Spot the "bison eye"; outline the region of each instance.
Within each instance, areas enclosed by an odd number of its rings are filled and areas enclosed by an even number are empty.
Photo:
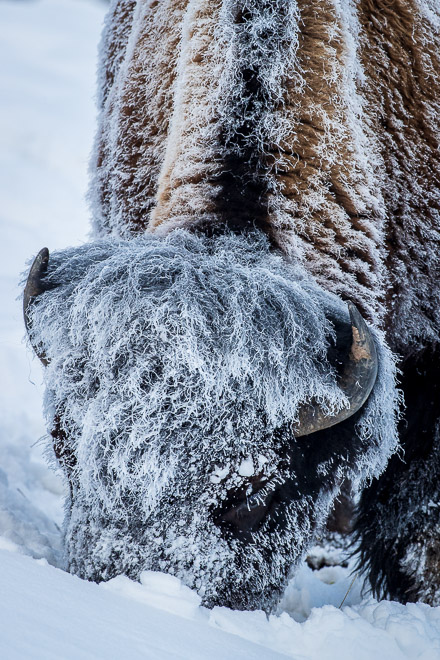
[[[246,503],[249,510],[252,510],[256,508],[265,504],[264,498],[263,498],[257,494],[254,494],[247,498],[247,502]]]

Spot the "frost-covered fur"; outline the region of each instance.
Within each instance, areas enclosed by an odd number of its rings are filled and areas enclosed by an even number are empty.
[[[429,501],[436,489],[415,488],[413,465],[437,465],[438,383],[440,308],[440,181],[439,134],[440,8],[431,0],[112,0],[103,35],[99,79],[99,127],[93,159],[90,195],[96,239],[111,236],[114,243],[98,243],[55,257],[53,276],[59,271],[60,284],[35,308],[35,336],[52,353],[47,382],[53,399],[55,449],[75,490],[67,535],[71,569],[99,579],[121,568],[134,576],[143,564],[174,571],[206,593],[207,602],[227,602],[242,606],[268,603],[292,564],[297,561],[345,475],[357,481],[380,470],[395,443],[391,429],[398,407],[387,343],[398,356],[407,408],[398,430],[407,462],[395,456],[384,474],[362,497],[357,527],[362,560],[375,589],[402,599],[440,591],[438,570],[415,579],[404,544],[440,548],[440,533],[429,517]],[[376,329],[381,375],[364,415],[289,446],[294,475],[281,488],[287,508],[282,523],[274,516],[243,551],[237,539],[229,545],[207,521],[210,507],[202,509],[202,495],[217,502],[222,489],[210,485],[211,458],[221,472],[226,444],[233,442],[231,475],[248,452],[256,466],[260,446],[272,446],[270,467],[302,397],[319,396],[333,410],[344,404],[335,389],[334,372],[323,357],[331,334],[324,320],[350,298]],[[156,552],[145,517],[156,502],[170,531],[157,534]],[[410,523],[395,527],[396,518],[404,519],[408,492],[424,533],[416,535]],[[194,489],[178,535],[175,500],[185,497],[185,488]],[[195,399],[193,385],[179,375],[177,356],[190,374],[204,372]],[[181,483],[176,494],[161,495],[179,466]],[[217,435],[227,413],[242,432]],[[142,251],[153,254],[161,273],[136,260]],[[254,229],[266,236],[277,257],[258,239],[239,238]],[[177,264],[192,283],[193,301],[177,276]],[[161,439],[162,450],[141,451],[148,438]],[[177,297],[166,307],[152,305],[168,291]],[[194,459],[190,444],[199,442],[198,469],[189,474]],[[206,241],[173,231],[181,229],[206,235]],[[125,486],[144,469],[142,485]],[[172,467],[149,473],[148,462]],[[224,272],[214,268],[224,250]],[[191,550],[191,538],[200,553],[200,565]],[[92,312],[105,309],[105,321]],[[106,507],[122,517],[113,520]]]
[[[96,233],[131,234],[148,228],[167,232],[174,227],[226,222],[222,200],[226,200],[228,214],[235,219],[245,214],[244,222],[265,223],[276,241],[287,251],[305,259],[306,266],[324,287],[342,295],[354,295],[363,311],[371,315],[383,312],[380,302],[383,287],[382,258],[384,208],[376,173],[380,176],[376,145],[368,126],[359,121],[362,105],[357,82],[362,70],[356,55],[356,32],[359,28],[349,9],[325,1],[318,13],[312,3],[256,0],[215,2],[208,0],[185,2],[137,3],[125,57],[111,86],[104,89],[91,192]],[[116,68],[106,46],[113,31],[119,40],[120,18],[117,12],[113,22],[109,19],[103,45],[103,68]],[[181,38],[176,49],[176,32]]]
[[[391,343],[399,350],[410,343],[438,339],[438,284],[435,278],[440,244],[438,225],[440,166],[438,147],[440,8],[430,0],[279,0],[177,0],[112,2],[101,47],[100,123],[92,166],[91,198],[96,235],[129,236],[149,229],[164,232],[176,226],[225,223],[225,204],[234,218],[248,211],[247,221],[262,224],[284,251],[295,254],[323,288],[353,300],[368,317],[386,325]]]
[[[128,241],[107,241],[52,254],[49,281],[55,287],[41,297],[33,312],[33,341],[42,344],[48,360],[46,405],[50,418],[57,412],[59,426],[67,435],[64,453],[70,455],[69,478],[72,490],[65,528],[68,569],[88,579],[107,579],[122,572],[136,578],[143,569],[167,570],[199,590],[208,604],[227,603],[235,607],[269,607],[326,516],[342,479],[363,480],[381,472],[396,443],[394,363],[378,338],[381,369],[376,386],[349,442],[334,456],[332,442],[318,435],[310,442],[315,451],[304,467],[307,438],[294,440],[292,430],[299,404],[314,398],[333,413],[348,405],[326,356],[335,338],[332,322],[348,323],[347,309],[336,297],[322,291],[303,270],[272,253],[263,235],[209,239],[176,230],[165,239],[149,237]],[[231,490],[249,482],[240,468],[245,460],[247,476],[262,474],[269,479],[267,490],[281,487],[291,497],[279,502],[249,543],[223,536],[213,517]],[[318,477],[319,487],[306,482],[305,468],[311,483]],[[294,494],[293,484],[308,483]]]
[[[430,345],[421,353],[409,354],[403,363],[400,384],[405,397],[406,411],[399,425],[399,434],[405,454],[392,457],[383,475],[363,492],[359,507],[356,529],[360,553],[359,565],[367,575],[376,595],[386,595],[404,602],[421,599],[433,605],[440,605],[440,418],[440,381],[438,377],[438,367],[440,358],[438,345]]]

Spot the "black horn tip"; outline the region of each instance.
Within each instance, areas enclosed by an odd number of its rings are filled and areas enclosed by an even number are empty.
[[[47,247],[43,247],[39,252],[37,256],[37,258],[41,258],[41,260],[46,264],[46,268],[49,258],[49,251]]]
[[[42,282],[42,279],[47,273],[49,258],[49,251],[47,247],[43,247],[39,252],[34,260],[30,269],[25,288],[23,301],[25,312],[29,303],[30,299],[39,295],[44,292],[45,289]]]
[[[360,324],[365,323],[358,309],[354,303],[348,300],[347,304],[349,311],[350,317],[352,324]]]
[[[366,322],[355,305],[351,302],[348,302],[348,306],[352,328],[353,339],[351,353],[351,358],[356,361],[367,360],[371,363],[372,367],[370,377],[375,381],[377,374],[377,353],[374,340]]]
[[[347,302],[351,322],[352,326],[356,328],[362,335],[369,335],[368,327],[364,319],[356,306],[353,302],[349,301]]]
[[[29,314],[33,299],[42,294],[47,288],[44,283],[43,279],[47,273],[49,258],[49,251],[47,247],[43,247],[39,252],[33,262],[29,272],[23,296],[23,306],[24,320],[27,331],[30,337],[31,323]],[[36,353],[44,365],[47,365],[47,360],[42,350],[37,346],[33,346]]]

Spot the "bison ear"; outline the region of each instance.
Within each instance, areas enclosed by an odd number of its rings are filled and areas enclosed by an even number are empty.
[[[39,346],[35,346],[32,342],[31,335],[31,325],[30,312],[33,303],[36,298],[47,290],[47,286],[45,286],[44,279],[47,273],[49,258],[49,252],[47,248],[42,248],[36,257],[31,267],[26,284],[23,297],[23,311],[25,326],[33,348],[36,354],[44,365],[47,366],[48,361],[44,353]]]
[[[366,323],[354,304],[349,301],[348,305],[352,329],[352,340],[350,353],[339,380],[338,385],[350,402],[350,406],[340,411],[337,415],[331,416],[325,414],[319,405],[311,403],[304,405],[300,410],[298,416],[298,422],[294,430],[295,438],[308,435],[335,425],[351,417],[364,405],[372,390],[377,377],[378,363],[376,348],[372,335]]]

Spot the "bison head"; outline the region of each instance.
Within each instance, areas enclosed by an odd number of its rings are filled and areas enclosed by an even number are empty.
[[[170,572],[198,591],[207,605],[221,604],[237,608],[271,607],[290,573],[303,555],[346,478],[359,481],[380,471],[395,446],[395,399],[393,360],[377,332],[372,334],[355,307],[320,289],[302,269],[271,249],[263,235],[204,237],[177,230],[164,239],[152,236],[125,241],[108,240],[54,254],[49,261],[47,249],[40,252],[31,269],[24,295],[25,320],[33,347],[46,365],[47,409],[58,458],[70,484],[70,496],[65,529],[68,569],[85,578],[102,581],[122,572],[136,579],[144,568]]]

